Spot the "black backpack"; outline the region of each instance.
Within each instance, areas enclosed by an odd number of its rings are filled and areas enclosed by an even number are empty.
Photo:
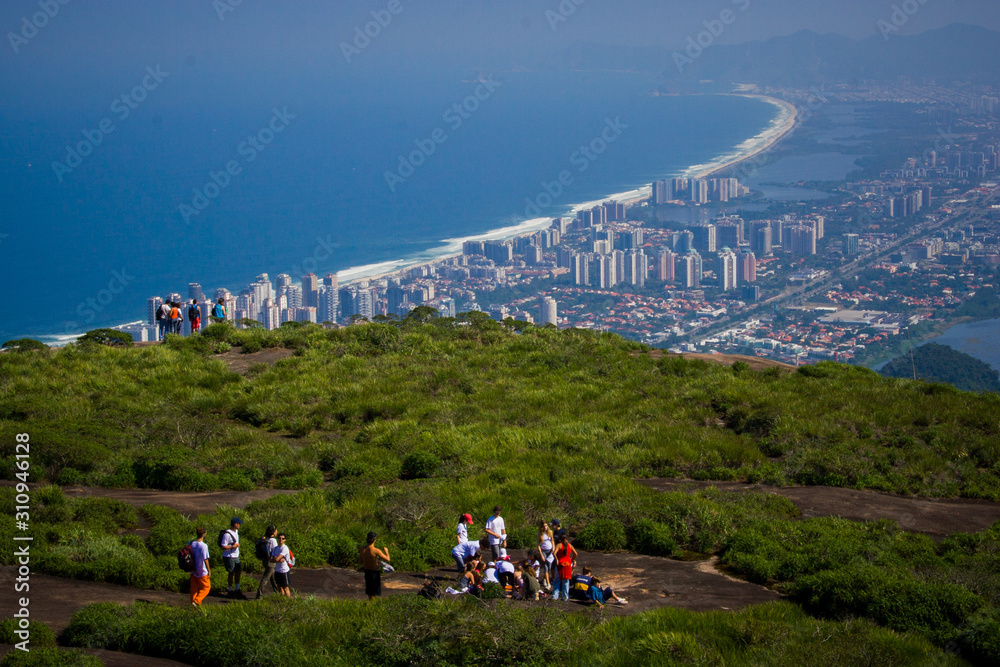
[[[418,591],[418,595],[429,600],[438,600],[442,599],[444,595],[437,583],[434,581],[429,581]]]
[[[265,537],[260,537],[255,543],[255,555],[258,560],[265,561],[270,560],[270,555],[268,547],[268,539]]]
[[[193,550],[190,544],[188,544],[177,552],[178,565],[181,570],[187,572],[194,572],[195,566]]]
[[[229,530],[231,529],[225,529],[221,531],[220,531],[217,542],[220,547],[220,548],[224,547],[223,540],[224,536],[231,531]]]
[[[188,316],[189,320],[197,319],[201,317],[201,313],[199,308],[195,305],[191,305],[188,309]]]

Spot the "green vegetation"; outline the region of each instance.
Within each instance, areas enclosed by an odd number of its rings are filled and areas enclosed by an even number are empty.
[[[774,603],[738,612],[696,613],[666,608],[635,617],[606,619],[600,614],[566,614],[548,607],[529,609],[499,602],[484,604],[471,598],[433,604],[415,596],[390,598],[373,604],[339,601],[269,599],[259,604],[208,607],[201,611],[150,605],[94,605],[78,613],[63,637],[73,646],[109,648],[176,659],[198,666],[369,665],[666,665],[699,664],[754,665],[959,665],[963,663],[914,636],[889,632],[865,621],[830,622],[811,619],[790,603]]]
[[[46,352],[51,348],[37,340],[24,338],[26,339],[22,339],[10,340],[4,343],[0,347],[0,351],[9,352],[28,352],[39,351]]]
[[[367,530],[378,530],[398,569],[416,572],[449,563],[456,518],[462,511],[484,518],[497,502],[504,506],[512,549],[533,547],[539,520],[560,517],[580,548],[688,558],[718,554],[732,572],[782,590],[820,622],[787,603],[734,614],[693,614],[668,609],[605,623],[580,615],[461,601],[416,611],[414,598],[366,606],[348,602],[280,601],[228,609],[92,608],[79,616],[69,634],[71,643],[171,656],[203,664],[247,664],[275,657],[285,664],[400,664],[492,660],[531,664],[556,660],[577,664],[672,664],[686,661],[735,664],[845,663],[910,664],[936,646],[959,647],[963,656],[986,665],[999,653],[1000,528],[935,544],[885,523],[857,524],[834,520],[801,520],[790,501],[764,493],[657,493],[635,479],[658,476],[840,486],[940,497],[1000,498],[999,396],[967,394],[945,385],[883,378],[865,369],[824,363],[787,374],[648,355],[648,349],[615,336],[499,323],[473,313],[458,320],[415,318],[330,331],[314,326],[238,329],[215,323],[199,336],[142,349],[83,344],[44,355],[0,354],[0,436],[5,474],[11,475],[14,433],[31,433],[32,481],[176,490],[247,489],[265,486],[306,490],[259,501],[238,510],[251,540],[270,522],[287,532],[300,566],[352,566]],[[176,567],[176,551],[204,524],[211,542],[237,509],[224,507],[195,518],[153,504],[137,509],[110,499],[68,499],[56,486],[32,491],[33,570],[60,576],[182,592],[188,577]],[[230,371],[218,352],[280,348],[293,351],[272,366],[250,363],[244,376]],[[13,532],[13,490],[0,488],[0,528]],[[486,629],[503,633],[517,649],[498,655]],[[193,622],[204,624],[201,644],[190,643]],[[214,583],[221,587],[226,573],[217,566]]]
[[[723,546],[721,561],[734,571],[760,584],[776,584],[813,614],[837,618],[864,616],[894,630],[917,632],[940,645],[959,645],[964,655],[984,664],[1000,654],[1000,523],[980,534],[956,534],[938,545],[927,537],[904,532],[888,521],[860,523],[839,519],[816,519],[797,522],[754,521],[732,534]]]
[[[0,663],[0,667],[101,667],[105,664],[98,657],[85,654],[79,651],[60,649],[52,647],[32,648],[30,652],[14,651],[8,654]]]
[[[625,477],[689,475],[695,478],[834,485],[937,496],[1000,497],[996,435],[999,397],[949,393],[919,382],[881,379],[869,371],[826,363],[789,375],[742,373],[672,358],[652,359],[639,345],[611,335],[528,327],[522,334],[475,313],[468,321],[442,320],[363,325],[333,332],[312,327],[240,330],[213,324],[204,335],[142,350],[79,345],[48,355],[0,356],[0,454],[11,455],[14,432],[32,433],[33,474],[55,482],[178,490],[247,489],[259,486],[302,488],[330,482],[367,484],[405,479],[457,483],[466,488],[496,487],[504,483],[545,486],[571,476],[596,473]],[[295,355],[272,366],[254,365],[243,378],[212,355],[221,346],[295,349]]]
[[[987,392],[1000,392],[1000,373],[984,362],[945,345],[930,343],[912,350],[912,357],[908,354],[898,357],[882,368],[881,374],[887,377],[904,378],[912,377],[915,372],[918,377],[927,381],[947,383],[965,391]]]

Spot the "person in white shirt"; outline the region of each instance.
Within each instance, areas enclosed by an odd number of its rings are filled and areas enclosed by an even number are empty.
[[[462,544],[468,541],[468,526],[473,525],[473,520],[471,514],[463,514],[460,518],[456,529],[457,539],[457,544]]]
[[[246,599],[240,589],[240,584],[242,569],[240,560],[239,541],[239,529],[243,523],[238,517],[233,517],[229,528],[220,537],[220,546],[222,550],[223,563],[228,574],[229,597]]]
[[[191,605],[200,606],[211,590],[211,580],[209,560],[210,556],[208,546],[204,541],[207,532],[207,528],[199,527],[196,531],[197,538],[189,543],[195,568],[191,572],[190,585]]]
[[[498,581],[501,585],[505,586],[509,585],[514,587],[515,581],[515,566],[511,562],[509,556],[504,556],[496,563],[497,577]]]
[[[266,530],[264,537],[266,558],[261,561],[263,571],[257,591],[256,595],[256,599],[260,599],[263,595],[265,583],[269,582],[273,592],[278,593],[279,591],[274,578],[275,570],[275,563],[271,562],[270,556],[278,545],[276,537],[276,527],[273,525],[269,525]]]
[[[494,561],[498,561],[502,554],[501,550],[505,545],[507,532],[505,528],[505,523],[501,515],[502,508],[499,505],[494,508],[494,513],[487,522],[485,527],[485,531],[489,537],[489,541],[492,555]]]
[[[483,583],[499,583],[496,574],[496,563],[492,562],[488,563],[482,579]]]
[[[271,560],[275,565],[275,571],[274,578],[280,594],[291,598],[290,589],[290,567],[292,560],[292,555],[286,544],[286,535],[282,533],[277,536],[277,545],[272,552]]]
[[[479,554],[481,546],[479,542],[471,541],[457,544],[452,552],[460,573],[464,572],[466,563],[471,558]]]

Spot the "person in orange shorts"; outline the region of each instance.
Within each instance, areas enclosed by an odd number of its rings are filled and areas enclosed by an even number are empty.
[[[194,569],[191,574],[190,583],[191,605],[200,606],[211,590],[211,578],[208,546],[204,540],[208,530],[200,526],[197,530],[197,537],[190,544],[194,561]]]

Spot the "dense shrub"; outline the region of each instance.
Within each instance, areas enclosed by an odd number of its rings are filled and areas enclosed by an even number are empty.
[[[957,585],[922,582],[908,574],[876,567],[853,566],[848,568],[826,571],[800,578],[791,587],[792,594],[809,610],[817,614],[836,617],[863,616],[901,632],[917,632],[943,645],[956,639],[956,628],[964,624],[977,609],[983,605],[982,599]]]
[[[618,551],[626,548],[627,543],[625,527],[619,521],[610,519],[599,519],[590,523],[582,529],[576,537],[576,546],[586,551]]]
[[[631,551],[642,554],[656,556],[672,556],[677,550],[677,544],[673,538],[670,529],[663,524],[647,519],[640,519],[627,528],[627,543]]]
[[[101,667],[105,664],[97,657],[89,655],[79,651],[49,647],[45,648],[32,648],[30,652],[14,651],[8,654],[0,664],[3,667]]]

